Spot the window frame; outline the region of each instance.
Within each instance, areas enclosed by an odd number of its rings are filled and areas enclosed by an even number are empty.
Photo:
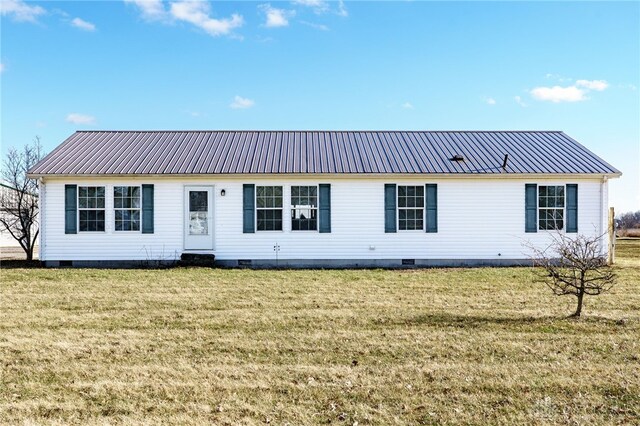
[[[255,232],[284,232],[284,225],[285,221],[284,214],[284,202],[285,198],[284,185],[255,185],[254,204],[254,220]],[[277,187],[281,188],[282,203],[281,207],[258,207],[258,188],[267,188],[265,187],[277,188]],[[267,210],[276,211],[281,210],[281,229],[259,229],[258,224],[258,211],[260,210],[266,211]]]
[[[78,233],[107,233],[107,213],[106,215],[107,207],[107,185],[94,185],[77,185],[76,204],[76,210],[77,216],[76,220],[77,230]],[[80,188],[103,188],[104,192],[104,207],[100,208],[92,208],[80,207]],[[80,225],[81,219],[81,211],[102,211],[104,214],[104,223],[103,230],[82,230]],[[87,196],[82,198],[88,198]]]
[[[118,185],[112,185],[113,202],[112,206],[113,214],[113,229],[114,233],[142,233],[142,185],[130,185],[120,184]],[[115,194],[115,190],[117,187],[132,188],[138,188],[139,198],[139,208],[115,208],[115,201],[116,197]],[[131,211],[136,210],[139,212],[139,230],[118,230],[116,227],[116,211],[121,210]]]
[[[315,194],[316,202],[316,206],[308,210],[315,211],[316,215],[316,225],[315,229],[303,229],[293,230],[293,217],[290,217],[290,232],[312,232],[319,233],[320,226],[319,207],[319,184],[311,185],[300,185],[289,185],[289,210],[290,216],[294,209],[292,201],[293,193],[293,187],[308,187],[306,188],[315,187],[316,189],[316,196]]]
[[[398,232],[425,232],[426,228],[426,190],[424,185],[396,184],[396,228]],[[423,205],[421,208],[409,207],[400,207],[400,201],[399,203],[400,195],[400,187],[412,187],[416,188],[421,187],[423,191],[422,200],[423,198]],[[400,210],[422,210],[422,227],[419,229],[402,229],[400,226]]]
[[[542,185],[538,184],[536,188],[536,227],[537,231],[555,232],[559,232],[566,233],[566,225],[567,217],[566,213],[567,203],[567,195],[566,184],[548,184]],[[542,187],[559,187],[563,188],[563,207],[540,207],[540,188]],[[549,210],[562,210],[562,228],[546,229],[541,228],[540,221],[540,213],[542,209]]]

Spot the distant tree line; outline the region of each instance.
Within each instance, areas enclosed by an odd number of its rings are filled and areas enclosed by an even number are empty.
[[[640,210],[635,212],[629,212],[617,215],[616,220],[616,227],[621,230],[624,229],[640,228]]]
[[[615,221],[616,228],[618,236],[640,236],[640,210],[635,212],[629,212],[617,215]]]

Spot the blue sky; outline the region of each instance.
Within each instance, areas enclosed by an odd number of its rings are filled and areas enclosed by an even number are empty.
[[[563,130],[624,172],[623,178],[611,182],[610,202],[619,212],[640,209],[640,3],[548,2],[439,3],[431,2],[349,2],[302,0],[289,2],[81,1],[26,2],[21,0],[0,0],[2,8],[0,35],[0,134],[3,153],[10,146],[19,146],[39,135],[49,151],[77,129],[486,129]]]

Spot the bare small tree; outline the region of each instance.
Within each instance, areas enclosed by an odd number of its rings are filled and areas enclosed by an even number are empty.
[[[27,260],[33,260],[33,253],[39,232],[38,213],[38,201],[39,185],[38,180],[27,178],[27,171],[43,157],[43,152],[39,137],[36,137],[32,144],[25,145],[21,150],[13,148],[9,149],[3,163],[1,174],[3,185],[0,197],[0,226],[10,234],[20,245],[26,254]]]
[[[557,296],[570,295],[577,297],[577,308],[572,317],[581,317],[584,296],[595,296],[607,291],[615,284],[616,276],[611,267],[607,263],[606,257],[601,254],[601,246],[605,235],[593,236],[578,235],[574,237],[570,237],[564,234],[558,233],[553,236],[553,241],[546,249],[542,250],[529,243],[525,244],[533,253],[534,265],[542,267],[542,280]]]

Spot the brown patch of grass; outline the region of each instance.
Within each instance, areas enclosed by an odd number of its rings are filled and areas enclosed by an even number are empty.
[[[616,235],[620,237],[636,238],[640,238],[640,228],[631,228],[627,229],[620,229],[616,230]]]
[[[586,301],[586,319],[564,320],[573,308],[574,299],[553,297],[542,284],[533,284],[533,271],[527,268],[427,269],[409,274],[379,270],[311,271],[266,271],[181,268],[167,270],[3,269],[0,290],[0,419],[4,422],[226,424],[248,423],[429,424],[622,424],[637,423],[640,410],[640,294],[640,243],[618,241],[619,282],[612,292]]]

